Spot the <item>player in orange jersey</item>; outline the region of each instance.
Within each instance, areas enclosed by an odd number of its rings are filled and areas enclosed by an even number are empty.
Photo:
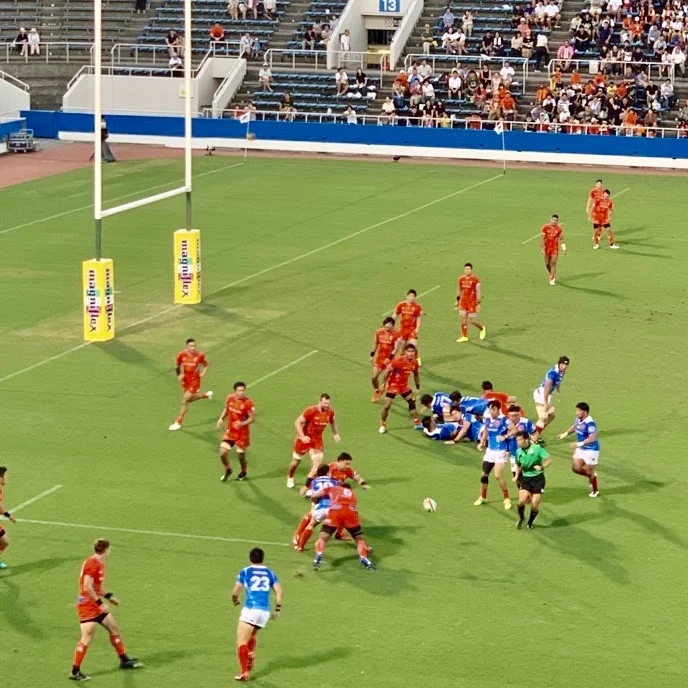
[[[383,321],[383,326],[376,330],[374,344],[370,354],[372,365],[372,383],[374,391],[371,401],[376,404],[382,394],[379,384],[379,376],[389,363],[398,347],[400,337],[400,333],[394,330],[395,322],[394,318],[390,317],[386,317]]]
[[[592,217],[594,234],[593,237],[594,242],[593,249],[598,249],[600,236],[604,230],[606,230],[610,249],[619,249],[615,242],[614,235],[611,225],[614,204],[609,190],[605,189],[601,198],[594,201],[592,209]]]
[[[486,335],[486,329],[484,325],[477,320],[477,315],[482,298],[480,279],[473,272],[473,267],[471,263],[465,263],[464,268],[463,275],[460,276],[457,283],[457,297],[456,295],[457,307],[460,315],[461,333],[461,337],[457,339],[458,343],[468,342],[468,323],[472,324],[479,329],[480,333],[479,337],[482,341]]]
[[[110,544],[108,540],[100,539],[94,543],[94,554],[82,564],[79,581],[79,595],[76,606],[80,622],[81,638],[76,647],[70,679],[81,682],[91,678],[80,670],[83,660],[99,624],[110,633],[110,641],[118,655],[121,669],[136,669],[142,666],[141,662],[127,655],[120,634],[118,625],[110,611],[109,606],[104,600],[115,606],[119,605],[118,599],[110,592],[103,594],[104,566],[110,552]]]
[[[586,213],[589,221],[593,222],[592,213],[593,207],[595,202],[603,197],[604,191],[603,179],[596,179],[594,186],[589,192],[586,207]]]
[[[315,569],[319,570],[322,562],[326,545],[331,536],[340,529],[346,529],[350,534],[356,543],[361,565],[370,570],[374,568],[373,564],[368,558],[369,548],[363,536],[363,532],[357,508],[357,497],[349,487],[339,486],[327,487],[312,494],[312,499],[315,504],[327,496],[331,501],[328,513],[315,546],[316,554],[313,564]]]
[[[381,424],[378,433],[383,434],[387,432],[386,426],[389,410],[397,395],[399,395],[407,402],[409,411],[414,420],[414,427],[421,428],[420,422],[416,408],[416,401],[409,384],[409,375],[413,373],[417,393],[420,389],[419,363],[417,357],[417,350],[415,346],[409,343],[404,348],[404,353],[391,360],[383,374],[386,385],[386,396],[381,415]]]
[[[549,284],[553,287],[556,283],[556,267],[560,249],[565,255],[566,251],[566,246],[564,242],[564,235],[562,226],[559,223],[559,216],[554,214],[551,218],[550,222],[542,226],[540,239],[541,249],[549,278]]]
[[[185,341],[186,347],[176,356],[176,374],[182,384],[183,393],[181,411],[174,423],[170,425],[169,430],[179,430],[188,411],[189,404],[202,399],[212,399],[213,392],[209,391],[205,393],[200,392],[201,382],[202,377],[206,374],[209,367],[208,361],[204,353],[197,350],[194,338],[190,338]]]
[[[417,301],[417,293],[415,289],[410,289],[407,293],[405,300],[400,302],[396,307],[394,311],[395,315],[399,318],[399,348],[402,349],[406,344],[411,343],[417,347],[419,330],[421,325],[423,313],[421,305]]]
[[[3,494],[7,479],[6,476],[7,472],[7,468],[3,466],[0,466],[0,514],[3,515],[13,523],[16,523],[16,519],[10,512],[6,510],[3,504]],[[9,541],[6,532],[0,524],[0,556],[9,546]],[[0,569],[8,568],[4,562],[0,562]]]
[[[482,382],[483,398],[490,400],[496,399],[500,404],[500,412],[507,416],[509,406],[512,405],[517,404],[517,398],[502,392],[495,391],[491,382],[486,380]]]
[[[253,402],[246,394],[246,385],[242,382],[236,382],[233,387],[234,393],[229,395],[226,400],[225,406],[217,422],[218,429],[222,426],[226,419],[227,425],[225,434],[220,445],[220,458],[224,467],[224,472],[221,478],[221,482],[226,482],[232,472],[229,460],[231,449],[235,447],[241,470],[237,478],[238,482],[246,479],[247,473],[246,451],[250,445],[250,431],[249,427],[255,420],[255,407]]]
[[[329,394],[322,393],[318,404],[307,408],[297,419],[295,423],[297,435],[294,443],[292,460],[289,465],[287,481],[287,488],[294,488],[294,475],[304,455],[309,452],[312,462],[308,477],[314,477],[318,467],[321,463],[324,455],[323,433],[328,424],[332,429],[335,442],[339,443],[341,438],[336,423],[334,411],[331,407],[331,398]]]

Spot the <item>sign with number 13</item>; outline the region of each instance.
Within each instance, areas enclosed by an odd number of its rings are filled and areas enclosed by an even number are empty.
[[[401,13],[401,0],[379,0],[379,12],[384,13]]]

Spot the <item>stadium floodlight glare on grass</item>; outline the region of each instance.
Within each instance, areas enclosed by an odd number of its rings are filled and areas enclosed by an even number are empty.
[[[101,142],[102,102],[102,0],[95,0],[94,5],[94,220],[95,248],[94,258],[83,262],[84,326],[84,340],[89,341],[106,341],[115,338],[115,312],[114,267],[113,260],[102,257],[102,219],[130,210],[180,195],[185,194],[186,200],[185,228],[174,233],[175,259],[175,303],[186,304],[199,303],[201,299],[200,278],[200,231],[192,229],[192,137],[191,100],[193,91],[192,78],[192,27],[191,0],[184,0],[184,110],[185,128],[184,155],[185,178],[183,186],[158,194],[103,210],[102,193],[102,149]]]

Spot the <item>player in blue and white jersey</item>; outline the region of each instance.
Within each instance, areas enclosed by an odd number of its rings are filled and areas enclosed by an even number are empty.
[[[487,492],[490,473],[494,470],[496,480],[502,492],[504,509],[507,510],[511,508],[511,501],[503,474],[503,470],[508,454],[507,435],[508,431],[507,418],[501,413],[499,400],[490,400],[487,405],[487,413],[484,417],[479,445],[479,449],[487,447],[483,458],[481,480],[481,496],[474,502],[474,506],[479,506],[487,501]]]
[[[256,637],[259,630],[265,626],[270,618],[277,619],[282,609],[283,593],[276,574],[264,564],[264,551],[258,547],[250,551],[249,557],[251,564],[240,571],[232,593],[232,599],[235,606],[240,606],[240,595],[243,588],[245,592],[245,599],[237,629],[237,650],[241,672],[234,678],[238,681],[248,681],[255,657]],[[274,590],[276,598],[275,611],[271,614],[270,593]]]
[[[466,396],[460,398],[459,407],[460,411],[464,414],[469,413],[478,416],[484,416],[487,411],[489,400],[484,398],[470,396]]]
[[[512,480],[516,481],[516,476],[517,472],[515,458],[519,448],[516,436],[518,432],[526,431],[529,435],[533,435],[536,431],[536,425],[529,419],[522,416],[522,410],[520,406],[512,405],[508,408],[507,421],[508,432],[507,435],[507,441],[512,473]]]
[[[427,394],[422,395],[420,400],[421,404],[421,409],[423,413],[430,411],[440,423],[445,422],[458,422],[459,418],[459,411],[457,402],[461,397],[460,392],[455,392],[448,394],[442,392],[438,392],[433,395]]]
[[[590,406],[585,402],[581,402],[576,405],[576,415],[574,423],[567,431],[559,435],[558,439],[562,440],[575,432],[577,441],[570,446],[574,451],[572,458],[572,472],[584,476],[589,480],[592,490],[588,496],[595,498],[599,495],[598,482],[596,471],[599,459],[600,448],[597,425],[590,415]]]
[[[323,496],[317,503],[313,503],[310,510],[302,517],[293,537],[293,542],[294,546],[297,551],[303,551],[316,526],[324,521],[328,513],[331,501],[329,496]],[[308,489],[304,488],[303,494],[308,500],[315,493],[328,487],[332,487],[339,484],[336,479],[329,475],[330,468],[328,464],[323,464],[318,467],[315,478],[309,481]]]
[[[539,387],[534,391],[533,396],[536,408],[538,419],[536,426],[536,431],[532,439],[535,443],[539,440],[542,432],[555,418],[555,409],[552,403],[552,396],[555,391],[560,392],[561,385],[565,374],[568,368],[570,361],[568,356],[563,355],[559,357],[557,364],[547,371]]]
[[[459,423],[460,429],[458,435],[454,438],[453,443],[459,443],[465,439],[470,442],[478,442],[483,426],[482,420],[470,413],[464,413],[466,414],[461,414]]]
[[[433,440],[454,444],[455,440],[461,429],[461,425],[456,422],[447,422],[440,424],[437,420],[434,415],[423,417],[422,422],[423,432],[425,436]]]

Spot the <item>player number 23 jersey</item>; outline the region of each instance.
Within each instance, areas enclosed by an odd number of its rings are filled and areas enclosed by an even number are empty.
[[[238,575],[237,582],[245,588],[245,607],[252,609],[257,609],[265,611],[270,611],[270,592],[278,581],[276,574],[266,566],[260,565],[251,565],[241,570]]]

